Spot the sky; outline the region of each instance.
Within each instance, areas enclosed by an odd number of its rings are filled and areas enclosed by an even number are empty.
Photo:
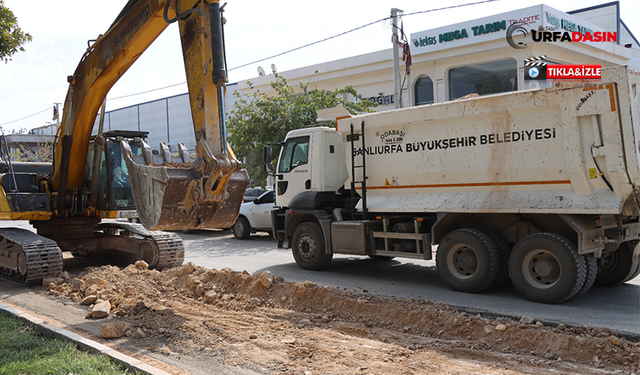
[[[451,0],[442,2],[410,0],[359,0],[314,2],[295,0],[260,1],[256,0],[227,0],[225,34],[230,83],[246,81],[256,77],[259,65],[269,74],[272,63],[281,72],[320,63],[391,48],[391,29],[387,19],[321,43],[241,68],[237,67],[333,36],[388,17],[393,6],[407,14],[402,19],[407,36],[413,33],[488,16],[543,3],[564,12],[610,2],[606,0]],[[7,64],[0,63],[0,126],[5,134],[20,129],[31,129],[52,123],[53,103],[63,103],[68,87],[66,77],[74,72],[90,40],[107,31],[128,0],[99,1],[95,0],[4,0],[4,4],[14,13],[22,30],[32,35],[33,41],[24,46],[26,51],[17,53]],[[159,37],[113,87],[107,97],[107,111],[187,92],[186,81],[177,25],[173,24]],[[620,0],[621,17],[636,38],[640,40],[640,0]],[[412,16],[408,13],[430,11]],[[480,4],[463,6],[476,1]]]

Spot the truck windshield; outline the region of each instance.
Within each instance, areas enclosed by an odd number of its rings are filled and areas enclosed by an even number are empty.
[[[297,166],[307,164],[308,160],[309,136],[302,137],[289,138],[286,142],[282,152],[282,157],[279,164],[279,173],[285,173],[289,172]]]

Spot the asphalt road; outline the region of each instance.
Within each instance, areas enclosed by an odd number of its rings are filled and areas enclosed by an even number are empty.
[[[185,242],[187,260],[199,266],[220,269],[227,267],[239,271],[245,270],[252,274],[268,270],[274,274],[283,276],[287,282],[311,281],[319,285],[339,287],[351,292],[380,296],[424,299],[459,306],[466,310],[487,314],[506,315],[516,317],[529,316],[539,321],[589,327],[606,328],[640,338],[640,277],[620,286],[607,288],[595,286],[586,294],[561,304],[551,305],[532,302],[524,299],[510,285],[479,294],[460,293],[450,290],[438,276],[434,261],[394,259],[386,262],[373,261],[366,257],[335,255],[329,268],[321,271],[303,270],[296,265],[290,250],[278,249],[276,241],[266,234],[254,234],[247,240],[236,240],[229,231],[192,231],[179,233]]]
[[[640,340],[640,277],[620,286],[609,288],[595,286],[587,293],[564,303],[555,305],[542,304],[524,300],[510,285],[479,294],[460,293],[450,290],[438,276],[434,261],[394,259],[390,261],[374,261],[366,257],[336,255],[327,270],[311,271],[300,269],[295,262],[290,250],[277,248],[277,242],[266,234],[254,234],[247,240],[236,240],[228,230],[177,232],[184,240],[186,251],[185,262],[192,262],[198,266],[220,269],[227,267],[237,271],[245,270],[252,274],[267,270],[276,275],[281,275],[288,282],[310,281],[320,285],[337,287],[351,292],[374,296],[424,299],[457,306],[465,310],[484,315],[505,315],[515,317],[528,316],[544,322],[590,327],[607,328]],[[34,230],[27,222],[0,222],[0,227],[19,227]]]

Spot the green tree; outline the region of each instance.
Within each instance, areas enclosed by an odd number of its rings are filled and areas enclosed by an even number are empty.
[[[254,88],[251,82],[247,82],[252,91],[250,95],[244,97],[238,90],[233,94],[236,96],[235,109],[230,112],[227,123],[229,131],[229,140],[239,160],[243,160],[251,178],[258,185],[264,185],[266,178],[266,174],[263,169],[262,150],[266,144],[282,142],[289,131],[296,129],[323,125],[328,126],[333,126],[332,122],[317,122],[317,115],[316,110],[335,107],[341,105],[352,114],[367,112],[372,112],[377,103],[367,100],[357,100],[357,91],[351,86],[332,91],[309,87],[309,82],[300,82],[299,91],[290,86],[285,78],[277,73],[275,66],[271,66],[275,79],[270,84],[275,91],[276,95],[268,95]]]
[[[17,23],[17,19],[11,10],[4,6],[4,1],[0,0],[0,60],[4,60],[6,64],[12,58],[10,57],[19,51],[25,52],[25,49],[21,46],[32,40],[31,35],[23,32]]]

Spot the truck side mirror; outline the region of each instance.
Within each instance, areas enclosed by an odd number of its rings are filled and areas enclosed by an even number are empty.
[[[263,150],[264,168],[265,172],[270,175],[272,174],[274,170],[273,165],[271,162],[272,158],[272,149],[271,145],[265,145]]]
[[[269,175],[272,175],[274,170],[273,169],[273,164],[270,162],[264,164],[264,168],[265,172]]]

